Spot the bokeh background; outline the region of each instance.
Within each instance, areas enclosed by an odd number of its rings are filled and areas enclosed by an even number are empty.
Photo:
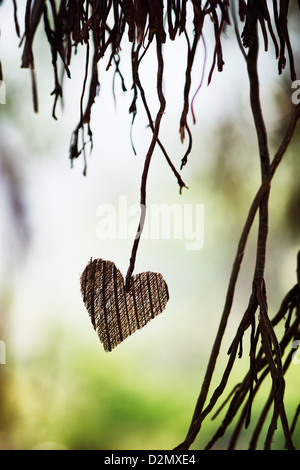
[[[249,105],[246,67],[231,30],[227,31],[223,40],[225,67],[222,73],[215,72],[209,87],[204,83],[194,102],[196,125],[191,125],[194,141],[193,150],[181,174],[188,188],[180,195],[177,183],[158,148],[154,154],[148,178],[148,204],[204,204],[204,245],[200,251],[185,250],[185,240],[143,239],[140,244],[135,272],[150,270],[162,273],[169,286],[170,299],[165,312],[110,353],[105,353],[91,324],[81,298],[79,282],[80,275],[91,256],[112,260],[126,274],[133,240],[102,240],[97,234],[97,210],[101,204],[113,204],[118,211],[119,196],[126,196],[129,204],[137,204],[144,158],[152,135],[141,102],[132,133],[137,156],[133,152],[130,139],[131,116],[127,113],[132,99],[130,60],[130,46],[124,42],[120,65],[128,90],[123,94],[118,76],[115,81],[115,101],[112,92],[113,70],[106,71],[106,58],[100,68],[101,91],[93,109],[94,150],[87,158],[87,175],[83,177],[83,160],[79,159],[71,170],[68,154],[71,133],[79,121],[79,100],[83,77],[84,53],[79,51],[71,67],[72,80],[65,79],[64,106],[59,109],[57,122],[51,118],[53,84],[50,52],[42,31],[38,31],[34,49],[39,93],[39,114],[33,112],[29,71],[20,68],[22,50],[13,27],[12,2],[4,2],[0,10],[0,54],[6,86],[6,105],[0,105],[0,337],[6,346],[6,364],[0,365],[0,449],[172,449],[184,439],[190,422],[222,311],[231,268],[241,230],[260,179],[256,140]],[[296,255],[299,248],[300,215],[299,158],[299,130],[272,184],[269,240],[266,275],[270,315],[275,314],[283,297],[296,281]],[[164,89],[168,105],[162,122],[161,139],[178,169],[187,146],[180,143],[179,126],[185,76],[186,42],[183,37],[164,46],[165,64]],[[284,131],[291,108],[291,86],[288,70],[280,78],[271,45],[268,54],[261,49],[259,67],[263,108],[270,140],[271,155],[275,153]],[[227,358],[226,353],[248,301],[254,265],[256,230],[255,224],[248,242],[232,311],[213,383],[217,385]],[[140,70],[153,114],[158,106],[154,85],[156,70],[155,56],[150,51]],[[300,366],[293,364],[287,374],[286,400],[288,417],[292,418],[299,400]],[[244,357],[236,363],[227,392],[242,379],[248,367],[248,335],[244,340]],[[217,425],[208,418],[192,449],[203,448]],[[199,86],[205,53],[199,44],[198,57],[193,72],[193,92]],[[266,383],[253,411],[254,421],[269,393],[270,383]],[[211,28],[205,32],[208,52],[206,78],[210,68],[212,53]],[[272,448],[284,448],[284,442],[280,425]],[[239,448],[247,448],[251,425],[239,442]],[[225,448],[229,437],[228,432],[215,448]],[[300,429],[295,433],[295,444],[300,447]],[[19,4],[19,19],[22,28],[23,6]],[[294,48],[299,40],[292,34]]]

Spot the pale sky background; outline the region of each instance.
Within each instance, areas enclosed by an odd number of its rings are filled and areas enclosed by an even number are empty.
[[[4,138],[16,152],[23,176],[31,237],[30,248],[14,275],[15,291],[12,335],[16,353],[23,357],[37,349],[46,331],[45,324],[59,321],[66,329],[75,328],[92,341],[97,341],[82,303],[79,288],[79,276],[89,259],[98,257],[113,260],[125,276],[128,265],[132,244],[132,240],[98,240],[97,231],[99,205],[104,203],[118,205],[119,197],[126,196],[129,204],[139,204],[139,188],[144,158],[151,138],[144,111],[138,98],[139,111],[133,129],[133,140],[138,156],[133,155],[129,136],[131,120],[128,110],[132,98],[130,65],[124,54],[120,66],[128,88],[126,95],[122,93],[118,77],[116,77],[116,107],[112,95],[112,71],[105,73],[106,61],[100,69],[101,90],[93,109],[91,125],[94,135],[94,151],[88,158],[87,177],[82,176],[83,160],[74,161],[74,169],[70,169],[68,150],[71,133],[78,121],[79,112],[78,99],[81,92],[80,65],[83,59],[79,52],[71,67],[72,80],[65,79],[64,112],[58,112],[58,122],[51,118],[53,82],[49,51],[44,42],[36,43],[36,68],[40,107],[39,115],[33,115],[29,71],[19,68],[21,52],[15,32],[11,26],[12,5],[6,1],[1,9],[1,53],[8,98],[16,103],[22,128],[12,128],[10,122]],[[135,271],[150,270],[161,272],[169,284],[171,298],[166,310],[156,321],[114,351],[115,356],[133,348],[136,341],[146,341],[148,335],[158,336],[161,347],[166,337],[173,343],[173,348],[186,350],[199,342],[199,335],[207,339],[207,331],[201,334],[202,314],[191,313],[189,303],[197,304],[202,311],[202,297],[218,269],[213,258],[210,266],[211,247],[217,238],[218,215],[211,212],[209,196],[201,187],[201,169],[208,165],[215,146],[209,129],[239,104],[243,103],[243,121],[250,122],[244,136],[253,135],[252,119],[248,109],[248,86],[244,62],[237,48],[232,49],[232,41],[224,39],[223,44],[225,65],[222,74],[215,70],[212,82],[208,88],[205,81],[195,100],[196,125],[191,127],[194,134],[194,148],[181,175],[189,188],[179,197],[177,182],[158,149],[153,156],[148,179],[148,204],[157,203],[203,204],[205,209],[205,248],[195,252],[185,250],[184,241],[141,240]],[[165,91],[167,106],[161,129],[161,138],[178,170],[187,144],[180,145],[178,129],[182,103],[186,54],[185,41],[183,37],[176,43],[176,53],[173,42],[168,41],[165,47]],[[267,104],[265,109],[267,125],[272,126],[277,119],[276,110],[267,100],[274,86],[280,89],[280,84],[269,85],[277,65],[270,55],[263,55],[263,60],[270,60],[270,66],[261,67],[262,97]],[[156,63],[149,53],[141,72],[149,102],[155,117],[157,98],[151,86],[156,73]],[[203,65],[203,47],[200,43],[198,58],[193,69],[193,91],[198,87]],[[205,300],[205,310],[220,311],[224,300],[222,295]],[[208,51],[206,76],[211,66],[210,29],[207,35]],[[196,338],[186,341],[182,334],[190,335],[195,329],[200,330]],[[198,187],[192,182],[195,171],[200,174]],[[183,311],[190,312],[190,321],[183,317]],[[12,96],[17,86],[19,96]],[[226,281],[219,288],[225,292]],[[130,46],[124,45],[123,54],[128,50]],[[151,336],[148,348],[154,342]],[[22,19],[22,8],[18,16]],[[1,114],[6,111],[2,105]],[[236,251],[233,243],[232,254]]]

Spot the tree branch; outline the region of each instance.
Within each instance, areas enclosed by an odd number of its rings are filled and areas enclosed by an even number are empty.
[[[272,179],[286,151],[294,133],[296,126],[300,116],[300,103],[295,107],[290,119],[285,135],[270,165],[269,163],[265,127],[260,128],[260,122],[262,118],[258,94],[258,108],[255,102],[255,88],[257,95],[258,89],[258,83],[256,73],[252,77],[252,105],[254,105],[254,110],[253,114],[256,125],[259,128],[257,132],[261,161],[261,168],[263,173],[261,185],[255,196],[250,208],[248,214],[239,242],[231,273],[224,307],[221,319],[209,360],[199,396],[196,405],[189,430],[185,439],[176,449],[188,449],[194,441],[201,427],[201,424],[206,415],[210,412],[227,383],[228,373],[232,366],[231,362],[228,365],[220,385],[216,390],[206,410],[202,412],[209,390],[216,363],[232,306],[235,288],[244,254],[247,240],[256,214],[264,199],[269,192]],[[262,234],[258,241],[258,248],[257,259],[254,278],[258,278],[263,273],[265,260],[265,248]],[[231,361],[233,357],[232,354],[236,353],[245,322],[245,315],[248,314],[249,306],[243,319],[234,343],[234,347],[231,351]],[[255,57],[254,50],[249,60],[253,61]],[[266,227],[264,218],[261,222],[261,226]],[[252,75],[253,64],[248,66]],[[255,304],[251,303],[254,311]],[[266,238],[267,232],[263,232]]]

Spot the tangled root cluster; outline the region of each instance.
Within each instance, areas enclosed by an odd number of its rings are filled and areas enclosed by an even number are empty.
[[[215,44],[208,81],[210,82],[215,67],[222,72],[224,61],[222,51],[222,33],[225,27],[235,26],[237,32],[240,26],[242,33],[236,37],[244,51],[251,46],[258,25],[262,32],[265,47],[267,51],[269,38],[274,44],[279,73],[284,69],[288,56],[292,81],[296,78],[292,49],[288,29],[288,16],[289,2],[241,0],[213,0],[207,1],[193,0],[80,0],[75,2],[68,0],[27,0],[26,5],[23,44],[22,67],[31,69],[32,77],[34,110],[38,111],[38,100],[35,82],[33,44],[38,26],[43,23],[51,52],[54,77],[54,88],[52,93],[54,97],[53,116],[56,120],[56,106],[63,93],[62,77],[58,69],[61,61],[66,75],[71,78],[70,67],[72,57],[80,45],[86,48],[85,76],[82,89],[80,119],[72,135],[70,150],[71,162],[80,155],[85,155],[85,144],[78,148],[78,133],[85,130],[92,145],[91,110],[99,89],[98,62],[107,56],[107,69],[114,65],[116,73],[120,74],[124,90],[125,84],[119,68],[122,51],[121,47],[124,34],[128,37],[133,46],[131,55],[134,98],[129,110],[135,118],[137,110],[136,101],[139,92],[150,121],[149,111],[139,76],[139,66],[154,39],[162,45],[168,37],[173,41],[181,34],[185,34],[187,45],[186,78],[183,96],[183,106],[180,122],[180,134],[182,142],[187,132],[189,141],[186,153],[182,160],[182,166],[186,164],[188,155],[192,147],[192,136],[186,119],[192,107],[190,103],[191,73],[198,43],[202,40],[205,44],[203,30],[206,19],[213,27]],[[18,22],[17,1],[13,0],[16,32],[21,37],[21,29]],[[188,14],[192,15],[194,28],[191,38],[186,28]],[[176,176],[181,189],[184,184],[163,149],[171,167]]]

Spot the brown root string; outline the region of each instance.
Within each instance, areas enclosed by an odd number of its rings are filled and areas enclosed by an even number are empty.
[[[162,44],[160,39],[156,38],[157,45],[156,49],[157,53],[158,66],[157,79],[157,92],[160,104],[160,106],[156,116],[152,139],[146,156],[141,182],[140,195],[141,214],[137,232],[133,245],[129,268],[126,277],[125,289],[129,292],[131,277],[134,269],[137,251],[144,225],[146,213],[146,191],[147,179],[151,160],[158,137],[159,133],[160,123],[165,109],[166,103],[163,92],[163,72],[164,64],[162,50]]]

